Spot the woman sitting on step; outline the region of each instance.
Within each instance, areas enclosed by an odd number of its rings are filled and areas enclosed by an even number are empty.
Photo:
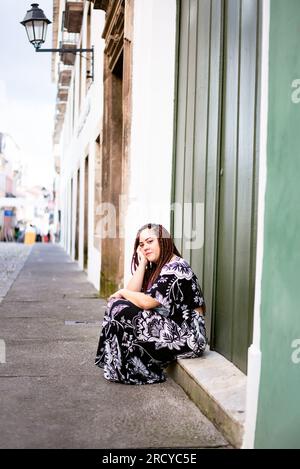
[[[207,342],[204,318],[205,304],[202,292],[197,278],[190,266],[180,255],[168,231],[162,225],[146,224],[138,231],[135,242],[132,263],[133,276],[125,289],[121,289],[110,296],[102,325],[95,364],[104,369],[104,377],[108,380],[128,384],[151,384],[165,381],[166,377],[163,368],[178,358],[190,358],[202,356]]]

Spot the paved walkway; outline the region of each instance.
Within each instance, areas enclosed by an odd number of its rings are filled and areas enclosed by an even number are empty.
[[[0,242],[0,303],[7,293],[7,292],[17,276],[24,264],[30,252],[32,246],[28,245],[6,242]]]
[[[105,302],[98,297],[97,292],[87,280],[86,276],[58,245],[35,244],[24,266],[0,304],[0,341],[6,345],[6,363],[0,363],[0,448],[202,448],[227,447],[227,443],[222,436],[204,416],[178,385],[169,378],[165,383],[145,386],[131,386],[107,382],[103,377],[102,371],[93,364]],[[20,256],[20,260],[26,257],[26,245]],[[0,244],[0,266],[2,261]]]

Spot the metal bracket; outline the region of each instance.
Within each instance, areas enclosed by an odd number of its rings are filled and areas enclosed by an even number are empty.
[[[76,48],[72,49],[62,48],[46,49],[36,48],[36,52],[48,52],[69,53],[75,53],[73,54],[84,52],[90,53],[92,54],[91,59],[91,73],[86,77],[92,79],[93,82],[94,80],[94,46],[91,47],[93,48],[82,48],[80,49]],[[83,56],[83,57],[87,59],[87,58]]]

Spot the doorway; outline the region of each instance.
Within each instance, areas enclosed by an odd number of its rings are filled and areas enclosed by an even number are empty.
[[[258,112],[261,0],[182,0],[180,4],[179,21],[175,158],[173,184],[173,200],[175,207],[171,224],[179,248],[196,273],[203,289],[207,305],[207,328],[211,347],[227,358],[243,371],[247,371],[247,351],[252,339],[255,267],[258,169]],[[199,242],[193,245],[192,241],[200,231]]]

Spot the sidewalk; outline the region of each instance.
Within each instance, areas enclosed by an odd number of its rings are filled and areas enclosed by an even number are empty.
[[[229,447],[224,438],[177,384],[170,378],[164,383],[146,386],[131,386],[107,382],[103,377],[102,371],[93,364],[105,302],[98,297],[97,292],[87,280],[86,276],[59,246],[48,244],[35,244],[24,266],[0,305],[0,339],[6,342],[6,363],[0,365],[0,448],[209,448]]]
[[[0,242],[0,303],[6,295],[10,287],[16,278],[19,272],[23,266],[32,247],[27,245],[17,243],[5,242]]]

